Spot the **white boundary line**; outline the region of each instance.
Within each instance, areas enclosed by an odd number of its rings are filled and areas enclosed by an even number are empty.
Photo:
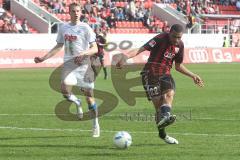
[[[31,113],[27,114],[0,114],[0,116],[5,116],[7,117],[10,116],[8,117],[13,116],[56,116],[56,114],[43,114],[45,113],[41,114],[36,114]],[[193,116],[191,120],[211,120],[226,121],[240,121],[240,119],[220,119],[208,117],[202,118],[195,118]],[[123,117],[126,115],[122,114],[124,115],[104,115],[101,117]],[[67,114],[57,114],[60,115],[69,115]],[[132,116],[134,118],[138,118],[133,116]]]
[[[9,126],[0,126],[0,131],[1,129],[10,130],[19,130],[28,131],[26,130],[33,131],[50,131],[67,132],[92,132],[92,130],[73,129],[69,129],[53,128],[25,128]],[[240,134],[215,134],[197,133],[170,133],[170,134],[186,136],[210,136],[227,137],[240,137]],[[135,134],[156,134],[159,132],[143,131],[129,131],[130,133]],[[110,130],[101,130],[101,132],[110,133],[115,133],[118,131]]]

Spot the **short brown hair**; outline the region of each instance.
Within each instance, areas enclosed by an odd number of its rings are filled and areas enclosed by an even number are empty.
[[[79,3],[74,2],[70,4],[69,7],[69,11],[70,13],[70,9],[74,7],[79,6],[81,9],[81,4]]]

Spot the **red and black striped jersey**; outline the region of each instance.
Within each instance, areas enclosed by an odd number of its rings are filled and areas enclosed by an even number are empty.
[[[106,44],[106,40],[103,36],[99,35],[97,35],[96,38],[96,42],[98,47],[98,51],[97,55],[103,55],[104,53],[104,45]]]
[[[177,63],[181,63],[183,62],[184,50],[184,45],[182,41],[180,41],[178,45],[171,45],[169,37],[169,33],[161,33],[156,36],[150,40],[145,44],[143,46],[146,50],[150,51],[150,55],[147,62],[144,67],[144,71],[147,71],[152,74],[157,75],[170,75],[170,71],[172,67],[172,65],[174,61]]]

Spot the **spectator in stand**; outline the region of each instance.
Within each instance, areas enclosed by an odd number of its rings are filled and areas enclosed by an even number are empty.
[[[154,33],[155,22],[153,21],[152,20],[148,26],[148,30],[149,28],[150,33]]]
[[[115,13],[117,9],[116,5],[115,7],[115,2],[111,2],[110,5],[110,9],[112,13]]]
[[[86,13],[82,13],[81,18],[80,16],[80,21],[85,23],[89,23],[89,18],[87,14]]]
[[[102,0],[98,0],[97,3],[97,5],[98,9],[104,8],[103,7],[103,1]]]
[[[103,8],[99,11],[101,12],[101,17],[102,19],[106,19],[110,14],[110,12],[107,12],[109,11],[105,8]]]
[[[229,1],[230,5],[235,5],[237,1],[238,0],[231,0]]]
[[[154,33],[161,33],[162,32],[161,27],[160,29],[158,25],[154,25],[153,32]]]
[[[131,21],[135,21],[136,15],[136,6],[134,0],[130,0],[129,9],[129,20]]]
[[[99,28],[101,24],[102,19],[103,20],[100,15],[102,13],[98,12],[95,14],[95,12],[92,14],[90,14],[90,20],[89,18],[90,21],[89,22],[91,26],[92,29],[95,30],[97,29],[95,28]]]
[[[207,13],[210,14],[215,14],[216,12],[216,10],[215,10],[213,5],[212,4],[208,4],[207,7]]]
[[[102,20],[101,23],[100,28],[102,33],[104,33],[104,35],[108,35],[107,34],[109,30],[109,28],[106,21],[104,20]]]
[[[11,31],[10,23],[8,18],[6,17],[3,18],[2,32],[3,33],[10,33]]]
[[[215,5],[214,10],[215,10],[215,14],[220,14],[219,6],[217,5]]]
[[[89,18],[89,23],[88,23],[91,27],[94,31],[96,28],[96,19],[94,15],[92,14],[94,13],[90,13]]]
[[[225,47],[229,47],[230,43],[229,45],[229,41],[226,36],[225,38],[224,36],[223,41],[223,45],[221,46]]]
[[[23,33],[23,30],[21,24],[20,25],[21,21],[19,20],[17,20],[17,24],[16,22],[13,27],[17,29],[16,30],[19,32],[17,33]]]
[[[93,11],[92,7],[91,0],[87,0],[84,6],[84,9],[88,15],[89,14],[92,13],[92,9]]]
[[[144,10],[141,8],[137,8],[136,17],[136,21],[137,21],[140,22],[138,21],[144,22]]]
[[[201,14],[203,11],[202,12],[203,9],[201,5],[201,3],[197,3],[195,6],[194,12],[197,14]]]
[[[124,4],[125,4],[123,9],[125,17],[126,22],[127,21],[131,18],[129,17],[130,15],[130,11],[129,13],[130,6],[128,2],[126,1],[128,0],[124,0]]]
[[[124,9],[120,8],[119,7],[118,12],[116,16],[117,16],[117,21],[121,21],[125,20],[125,16],[124,15],[123,10]]]
[[[5,18],[9,20],[11,19],[11,14],[8,12],[4,12],[0,18],[2,20],[6,19]]]
[[[149,16],[145,23],[146,23],[145,26],[150,29],[152,28],[154,20],[153,16]]]
[[[237,43],[236,41],[235,47],[240,47],[240,38],[238,38]]]
[[[143,10],[145,10],[144,4],[144,0],[141,0],[139,5],[139,9],[140,8]]]
[[[151,10],[149,7],[147,10],[146,8],[146,11],[144,15],[144,24],[143,22],[144,26],[148,26],[150,24],[150,20]]]
[[[95,2],[92,6],[92,13],[95,15],[97,15],[98,11],[97,4]]]
[[[187,23],[186,27],[189,29],[193,26],[193,18],[191,12],[187,17],[186,15]]]
[[[240,10],[240,0],[238,0],[236,3],[236,7],[239,12]]]
[[[15,14],[14,13],[10,19],[10,23],[13,25],[15,25],[17,23],[17,19]]]
[[[16,30],[15,26],[10,23],[10,19],[7,17],[6,16],[3,20],[4,23],[2,27],[2,32],[5,33],[18,33],[17,28]]]
[[[110,16],[106,19],[107,23],[110,28],[116,28],[116,19],[113,12],[112,14],[111,12],[111,16]]]
[[[169,32],[170,28],[169,24],[168,26],[168,21],[164,21],[162,29],[163,32]]]
[[[23,31],[23,33],[29,33],[29,31],[27,19],[24,19],[21,26]]]
[[[5,12],[5,11],[2,6],[2,3],[0,3],[0,18]]]
[[[57,14],[60,13],[64,13],[65,12],[63,4],[61,0],[52,0],[54,1],[50,2],[51,4],[52,12]]]

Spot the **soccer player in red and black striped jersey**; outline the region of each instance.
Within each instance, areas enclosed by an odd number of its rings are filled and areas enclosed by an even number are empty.
[[[107,44],[106,38],[105,37],[103,33],[97,33],[96,36],[96,40],[98,48],[98,53],[96,54],[99,58],[101,65],[102,69],[103,67],[104,75],[104,79],[107,79],[107,69],[104,62],[104,48]]]
[[[189,70],[182,64],[184,55],[184,45],[181,39],[183,32],[183,27],[178,24],[174,24],[171,28],[169,33],[162,33],[149,40],[146,44],[139,48],[131,51],[125,56],[117,63],[117,67],[121,68],[123,64],[128,58],[132,58],[145,51],[150,51],[150,55],[147,62],[144,67],[141,73],[143,86],[146,92],[146,94],[149,100],[152,101],[156,111],[156,122],[158,129],[159,133],[159,137],[163,139],[166,143],[173,144],[178,144],[178,142],[175,138],[171,137],[166,134],[165,127],[171,124],[176,120],[176,116],[171,114],[172,104],[175,92],[175,84],[174,80],[171,75],[171,69],[174,62],[175,64],[175,69],[179,72],[193,79],[194,83],[201,87],[205,86],[204,85],[203,80],[197,74],[193,73]]]

